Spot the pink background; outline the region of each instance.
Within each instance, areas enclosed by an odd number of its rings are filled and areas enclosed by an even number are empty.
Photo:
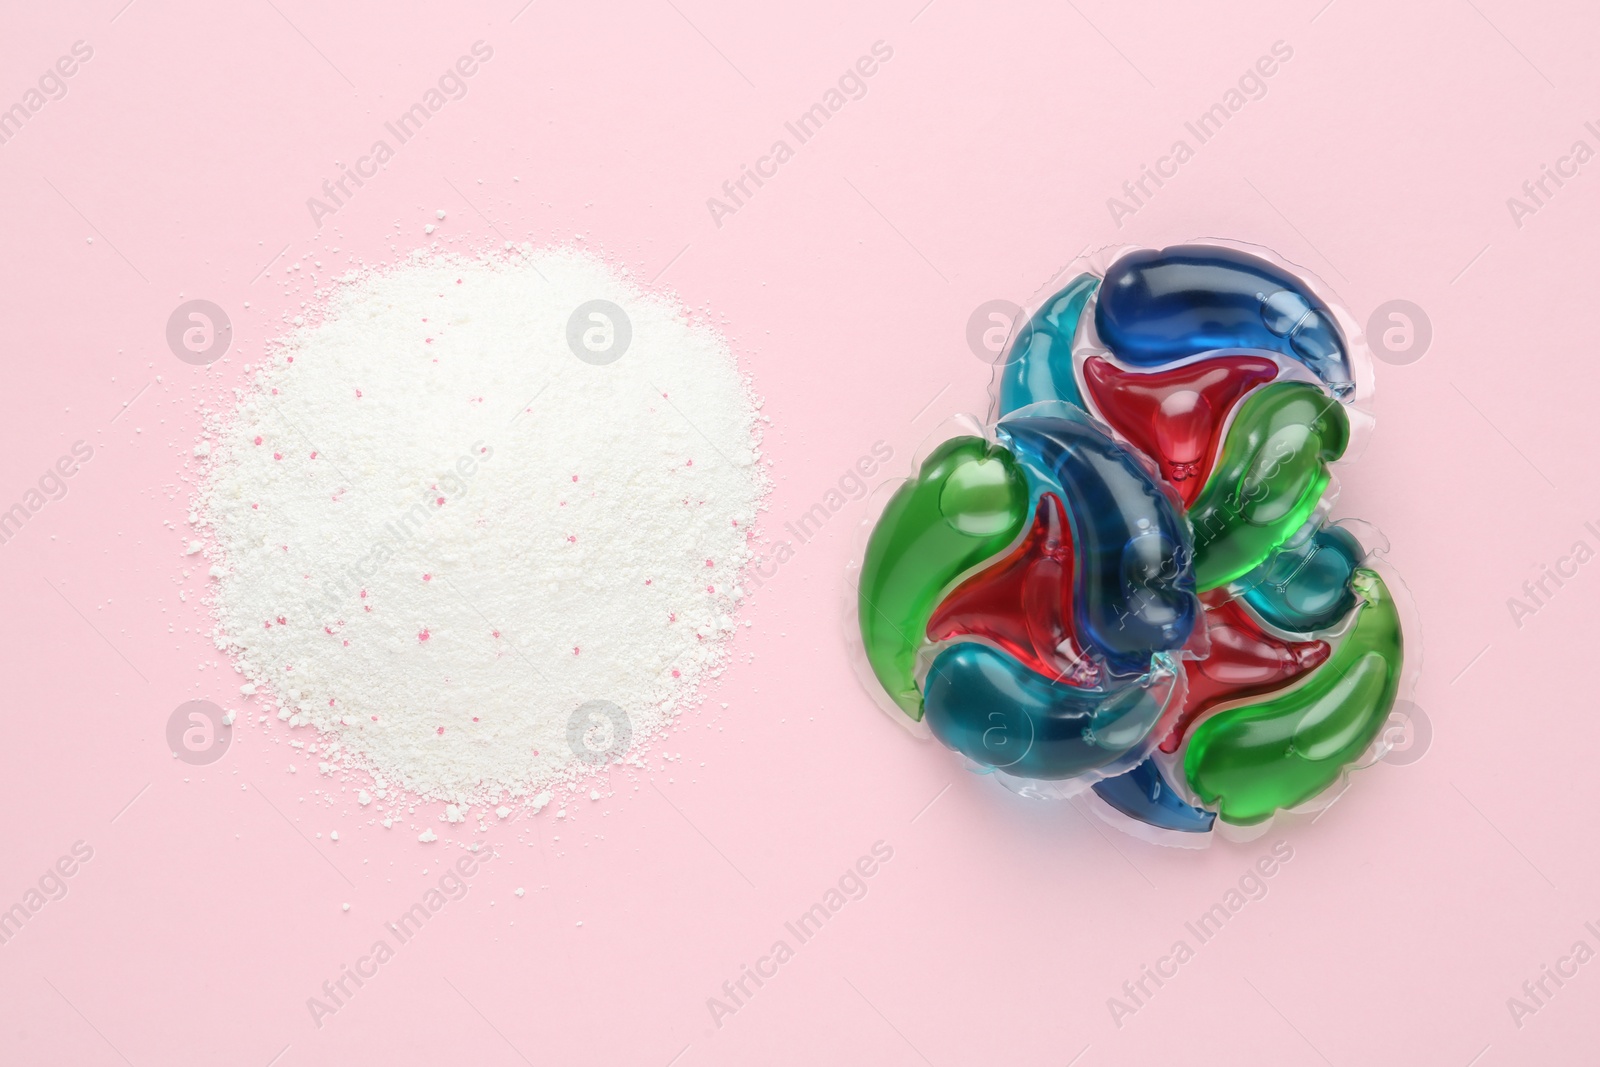
[[[9,906],[79,839],[94,855],[0,953],[0,1062],[20,1064],[667,1063],[1100,1064],[1535,1064],[1585,1061],[1600,1018],[1600,963],[1587,964],[1519,1027],[1505,1003],[1600,921],[1600,878],[1587,755],[1599,740],[1587,687],[1600,564],[1587,565],[1519,628],[1505,602],[1600,520],[1594,465],[1593,239],[1599,216],[1592,163],[1517,227],[1505,202],[1600,120],[1596,13],[1578,2],[1316,0],[1002,6],[949,0],[771,6],[712,1],[404,3],[106,1],[8,7],[0,36],[0,102],[8,105],[78,39],[95,54],[0,152],[8,374],[0,433],[0,502],[9,507],[78,438],[96,454],[0,553],[1,641],[7,672],[0,906]],[[1417,605],[1427,657],[1416,698],[1434,727],[1425,759],[1367,770],[1331,813],[1249,845],[1169,852],[1119,835],[1074,809],[1013,798],[888,722],[857,688],[840,631],[841,578],[857,513],[841,513],[753,596],[725,684],[639,791],[619,775],[616,798],[493,828],[500,856],[319,1030],[304,1004],[461,854],[320,803],[251,727],[218,764],[196,769],[169,756],[163,729],[178,703],[202,695],[236,706],[238,679],[210,646],[200,605],[176,600],[197,400],[232,382],[309,290],[285,296],[287,264],[385,259],[418,246],[437,207],[458,247],[576,236],[723,318],[773,417],[770,532],[795,519],[881,438],[901,463],[940,418],[983,407],[989,372],[964,341],[968,314],[990,298],[1025,299],[1084,247],[1219,235],[1265,244],[1327,279],[1359,320],[1394,297],[1425,308],[1435,341],[1420,363],[1378,366],[1378,429],[1339,506],[1384,528]],[[480,38],[495,56],[318,234],[304,202]],[[881,39],[894,58],[736,214],[715,225],[704,203]],[[718,1029],[705,1005],[879,839],[894,849],[869,886]],[[1120,230],[1105,204],[1280,39],[1294,58]],[[1119,1028],[1106,1002],[1159,957],[1280,837],[1295,851],[1268,886]],[[195,296],[227,308],[237,332],[229,362],[205,370],[176,361],[162,338],[172,308]]]

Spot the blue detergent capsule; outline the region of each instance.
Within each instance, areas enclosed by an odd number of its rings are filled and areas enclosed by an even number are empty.
[[[1021,462],[1035,497],[1053,491],[1064,502],[1071,530],[1075,564],[1073,610],[1077,636],[1087,648],[1100,654],[1113,676],[1139,675],[1149,670],[1152,654],[1183,647],[1200,613],[1192,569],[1193,551],[1190,534],[1171,499],[1158,487],[1151,473],[1086,418],[1062,416],[1023,417],[999,423],[998,434]]]
[[[1182,245],[1160,250],[1138,250],[1119,259],[1108,270],[1097,301],[1094,321],[1101,340],[1122,362],[1141,367],[1157,366],[1204,352],[1228,349],[1253,349],[1279,353],[1303,363],[1342,400],[1355,389],[1347,346],[1329,307],[1297,277],[1259,257],[1220,246]]]
[[[1350,583],[1353,573],[1363,561],[1366,553],[1355,536],[1339,526],[1323,526],[1299,545],[1281,551],[1240,580],[1246,602],[1265,622],[1282,630],[1297,633],[1310,633],[1327,629],[1346,617],[1357,603]]]
[[[1131,818],[1159,828],[1190,833],[1204,833],[1210,830],[1215,820],[1215,813],[1191,805],[1184,801],[1168,782],[1153,759],[1147,758],[1124,774],[1101,780],[1093,785],[1094,792],[1112,807]]]
[[[1001,368],[998,415],[1002,416],[1035,402],[1058,400],[1083,408],[1084,404],[1074,371],[1072,344],[1082,312],[1101,281],[1092,274],[1081,274],[1043,304],[1019,331]]]
[[[1126,684],[1109,690],[1084,689],[1041,676],[1005,652],[976,642],[961,642],[947,647],[934,659],[924,683],[925,719],[936,739],[980,764],[1022,777],[1053,780],[1069,778],[1111,763],[1145,738],[1159,718],[1172,686],[1164,682]]]

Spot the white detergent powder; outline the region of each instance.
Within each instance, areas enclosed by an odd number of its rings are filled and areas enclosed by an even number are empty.
[[[207,473],[192,519],[210,532],[219,643],[246,674],[245,697],[277,707],[277,718],[326,733],[318,758],[323,774],[368,769],[381,798],[394,785],[428,798],[471,803],[499,796],[533,798],[552,782],[591,772],[658,736],[724,663],[756,516],[768,483],[759,461],[759,407],[724,340],[670,299],[646,293],[589,253],[524,249],[497,260],[420,255],[398,267],[349,277],[330,292],[320,314],[280,341],[197,451]]]

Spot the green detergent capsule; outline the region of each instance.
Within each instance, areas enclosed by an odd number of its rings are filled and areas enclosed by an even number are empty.
[[[1203,721],[1193,732],[1183,763],[1188,782],[1205,806],[1214,809],[1225,822],[1250,825],[1267,819],[1278,809],[1302,804],[1335,783],[1343,769],[1363,754],[1384,725],[1397,695],[1403,660],[1402,626],[1392,596],[1376,572],[1362,568],[1353,573],[1352,587],[1360,598],[1353,625],[1330,659],[1300,685],[1272,699],[1223,711]]]
[[[1006,549],[1018,536],[1028,516],[1029,492],[1012,454],[975,436],[946,440],[927,457],[916,477],[895,491],[867,542],[858,589],[858,611],[864,648],[875,675],[893,700],[915,720],[922,719],[922,697],[914,681],[916,654],[940,592],[966,570]]]
[[[1200,593],[1223,586],[1257,568],[1302,527],[1317,506],[1330,479],[1328,464],[1342,456],[1349,439],[1349,420],[1340,404],[1310,383],[1281,381],[1264,387],[1244,399],[1228,431],[1216,467],[1188,513],[1194,533],[1196,583]]]

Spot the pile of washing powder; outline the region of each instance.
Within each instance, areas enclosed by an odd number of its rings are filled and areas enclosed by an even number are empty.
[[[760,457],[760,407],[724,339],[670,298],[646,292],[589,252],[524,248],[489,258],[422,253],[394,267],[349,275],[327,293],[319,312],[273,345],[230,411],[213,416],[198,448],[205,476],[191,516],[212,564],[217,641],[247,677],[242,692],[293,725],[321,731],[324,768],[369,770],[378,786],[456,802],[534,796],[555,782],[588,773],[657,737],[725,664],[758,513],[769,485]]]

